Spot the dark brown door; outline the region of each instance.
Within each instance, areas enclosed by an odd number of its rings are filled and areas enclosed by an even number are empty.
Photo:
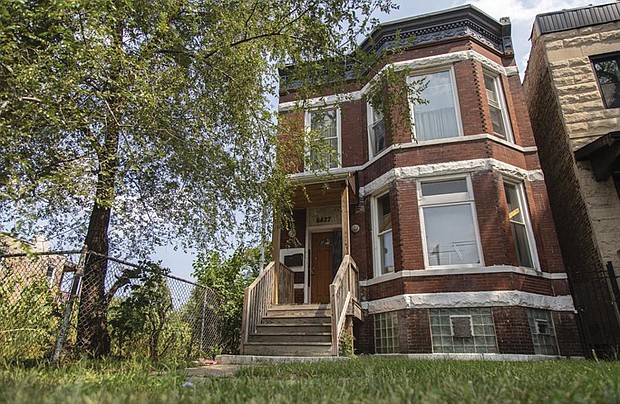
[[[313,233],[312,237],[311,252],[312,256],[311,265],[311,303],[330,303],[330,298],[329,285],[331,284],[333,277],[334,234],[333,232],[326,232],[322,233]]]

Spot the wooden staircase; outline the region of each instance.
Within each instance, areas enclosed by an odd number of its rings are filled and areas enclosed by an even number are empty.
[[[352,318],[362,319],[362,315],[358,300],[359,279],[357,266],[350,256],[346,254],[330,286],[330,304],[294,304],[294,273],[283,264],[272,262],[265,269],[244,292],[244,305],[242,319],[242,330],[240,351],[242,355],[273,356],[339,356],[339,340],[347,323],[350,328]]]
[[[255,333],[250,333],[248,340],[244,345],[244,354],[249,355],[276,356],[332,356],[331,309],[329,304],[307,304],[303,305],[287,304],[270,306],[259,325],[257,324]]]

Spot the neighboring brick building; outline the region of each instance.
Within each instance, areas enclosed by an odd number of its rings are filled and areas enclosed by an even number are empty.
[[[620,317],[618,311],[620,299],[616,281],[620,271],[620,59],[620,3],[606,4],[537,15],[532,34],[532,49],[524,83],[529,111],[543,169],[546,178],[552,210],[573,295],[578,312],[587,353],[596,350],[600,354],[617,354],[620,350]]]
[[[509,20],[496,21],[471,5],[379,25],[361,47],[380,53],[399,47],[391,62],[398,70],[407,69],[408,80],[424,77],[428,84],[422,95],[429,103],[404,108],[415,125],[387,125],[398,120],[398,111],[390,111],[385,119],[366,102],[371,85],[351,88],[349,94],[329,94],[304,101],[305,110],[299,110],[295,90],[282,90],[279,107],[282,122],[293,128],[317,131],[337,151],[328,179],[302,169],[291,177],[306,188],[296,190],[292,227],[279,233],[282,261],[294,270],[296,303],[329,303],[328,286],[341,260],[348,250],[360,269],[360,297],[365,320],[355,324],[356,349],[363,353],[479,353],[581,355],[582,351],[573,306],[541,170],[512,49]],[[404,42],[395,44],[396,31]]]

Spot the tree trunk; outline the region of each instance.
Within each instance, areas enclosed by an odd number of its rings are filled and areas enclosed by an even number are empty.
[[[85,242],[89,253],[86,258],[82,285],[78,321],[77,348],[93,357],[98,357],[110,353],[110,337],[106,327],[107,317],[107,309],[109,301],[105,295],[105,283],[107,271],[107,257],[109,250],[108,233],[115,191],[115,178],[118,167],[118,147],[120,134],[116,125],[110,125],[106,130],[104,144],[99,151],[99,168],[94,206],[91,214]]]

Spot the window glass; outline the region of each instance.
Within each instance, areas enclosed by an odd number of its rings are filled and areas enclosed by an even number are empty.
[[[480,263],[471,206],[467,204],[462,204],[433,207],[427,207],[423,208],[426,237],[428,259],[431,266],[464,264],[475,264]]]
[[[385,126],[385,122],[382,113],[374,108],[368,103],[368,131],[371,157],[375,156],[387,147],[387,143]]]
[[[457,179],[455,180],[450,180],[446,181],[434,182],[422,183],[421,186],[423,196],[430,196],[443,194],[460,193],[467,193],[467,184],[465,179]]]
[[[620,54],[615,54],[604,57],[599,57],[593,60],[593,64],[604,103],[607,108],[616,108],[620,107]]]
[[[337,109],[328,109],[330,110],[312,111],[310,114],[310,129],[317,132],[321,138],[325,140],[333,152],[325,151],[330,155],[322,156],[318,155],[319,151],[313,149],[310,153],[310,157],[311,165],[315,168],[317,168],[319,161],[327,159],[327,163],[328,168],[335,168],[339,166],[338,149],[338,145],[339,141],[338,136],[338,132]]]
[[[523,211],[523,204],[520,197],[518,187],[514,184],[508,183],[504,183],[504,187],[508,210],[508,218],[510,222],[516,250],[518,263],[519,266],[534,267],[533,260],[529,243],[525,218]]]
[[[379,250],[381,274],[389,272],[393,272],[394,268],[393,243],[392,236],[392,222],[389,193],[377,199],[377,204],[378,226],[377,233]]]
[[[413,105],[414,115],[414,131],[416,139],[420,141],[454,137],[459,136],[459,131],[452,78],[450,71],[444,71],[421,76],[413,77],[414,80],[425,79],[426,87],[420,95],[427,103]]]
[[[502,109],[502,102],[500,97],[499,84],[499,79],[485,74],[484,79],[487,97],[494,133],[506,139],[507,134],[505,120],[505,115]]]
[[[474,265],[482,263],[474,212],[475,208],[470,183],[467,177],[437,181],[422,182],[419,184],[420,194],[421,217],[424,232],[425,246],[425,255],[428,266],[447,266]]]

